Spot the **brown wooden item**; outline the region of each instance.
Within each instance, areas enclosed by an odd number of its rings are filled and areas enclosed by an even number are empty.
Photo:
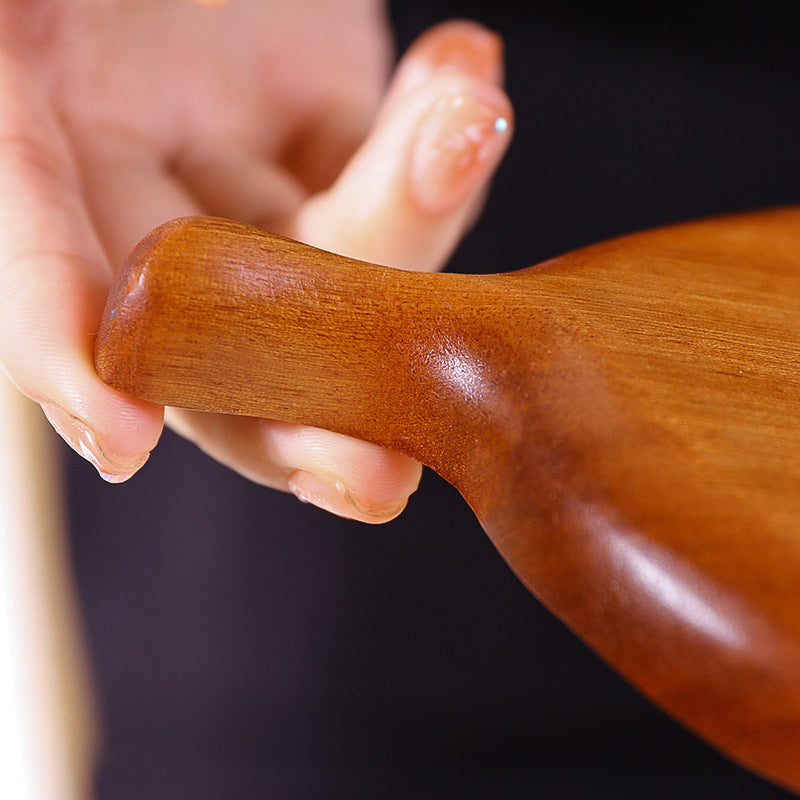
[[[663,709],[740,763],[800,793],[800,209],[786,209],[679,225],[598,244],[520,272],[486,276],[408,273],[332,255],[233,222],[203,218],[171,221],[150,234],[133,251],[112,292],[97,341],[96,366],[101,378],[126,393],[162,404],[272,418],[326,428],[399,450],[427,464],[459,489],[508,563],[536,596],[617,670]]]

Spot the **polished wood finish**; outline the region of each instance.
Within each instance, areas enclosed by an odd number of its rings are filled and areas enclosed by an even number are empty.
[[[96,367],[101,378],[124,392],[162,404],[274,418],[327,428],[403,451],[433,468],[459,489],[506,560],[535,595],[645,695],[732,758],[787,787],[800,791],[800,209],[787,209],[675,226],[599,244],[515,273],[485,276],[410,273],[349,260],[228,221],[199,218],[170,222],[149,235],[132,253],[110,298],[97,342]]]

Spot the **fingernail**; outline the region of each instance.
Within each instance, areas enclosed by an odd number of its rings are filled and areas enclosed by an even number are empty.
[[[58,404],[44,401],[42,408],[48,420],[61,437],[77,452],[95,466],[102,478],[111,483],[121,483],[133,475],[148,459],[149,453],[133,457],[120,457],[110,453],[101,445],[97,436],[85,422],[70,414]]]
[[[302,470],[297,470],[288,477],[288,485],[293,494],[300,500],[342,517],[370,523],[379,523],[388,521],[397,516],[405,508],[406,500],[389,508],[376,508],[356,498],[343,482],[332,477],[316,475]]]
[[[443,97],[436,101],[422,120],[413,154],[411,170],[412,194],[423,209],[434,213],[441,213],[453,209],[485,177],[489,176],[507,145],[511,130],[510,109],[502,100],[503,96],[499,91],[486,87],[486,98],[479,98],[470,94],[459,93]]]

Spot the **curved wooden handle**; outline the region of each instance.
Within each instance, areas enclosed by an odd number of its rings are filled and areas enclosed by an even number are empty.
[[[511,275],[467,276],[406,273],[334,256],[235,223],[208,219],[179,220],[158,228],[134,250],[109,300],[96,348],[96,367],[103,380],[132,395],[164,404],[268,417],[323,427],[401,450],[434,468],[462,492],[500,552],[532,592],[647,696],[734,759],[800,792],[800,334],[800,209],[677,226],[605,243]]]
[[[129,394],[165,405],[262,417],[315,426],[368,440],[405,453],[455,479],[452,468],[459,437],[465,440],[464,458],[476,448],[474,432],[466,430],[470,400],[476,405],[487,391],[488,373],[494,368],[486,354],[497,350],[499,337],[486,310],[493,305],[511,313],[511,295],[505,283],[492,278],[407,272],[353,260],[230,221],[212,218],[189,218],[166,223],[147,236],[129,256],[109,300],[96,343],[96,371],[104,381]],[[529,292],[522,292],[520,301],[529,317],[534,305]],[[483,410],[474,424],[485,426]],[[477,447],[485,448],[485,429]],[[458,428],[453,426],[453,415],[461,417]]]

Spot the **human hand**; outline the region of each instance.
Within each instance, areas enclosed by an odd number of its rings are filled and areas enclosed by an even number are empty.
[[[0,359],[16,386],[40,404],[56,429],[110,481],[124,480],[141,467],[160,435],[164,409],[122,395],[99,381],[92,366],[92,345],[114,270],[144,233],[167,219],[195,213],[234,217],[348,256],[411,268],[439,268],[473,218],[487,183],[510,138],[510,107],[501,89],[500,43],[491,34],[469,23],[450,23],[427,34],[406,56],[378,110],[388,68],[389,46],[382,10],[376,2],[270,4],[234,0],[215,11],[184,0],[99,1],[95,0],[8,0],[0,8]],[[399,513],[419,480],[420,466],[402,456],[327,432],[269,421],[169,410],[168,422],[216,458],[258,482],[286,490],[341,515],[381,522]]]

